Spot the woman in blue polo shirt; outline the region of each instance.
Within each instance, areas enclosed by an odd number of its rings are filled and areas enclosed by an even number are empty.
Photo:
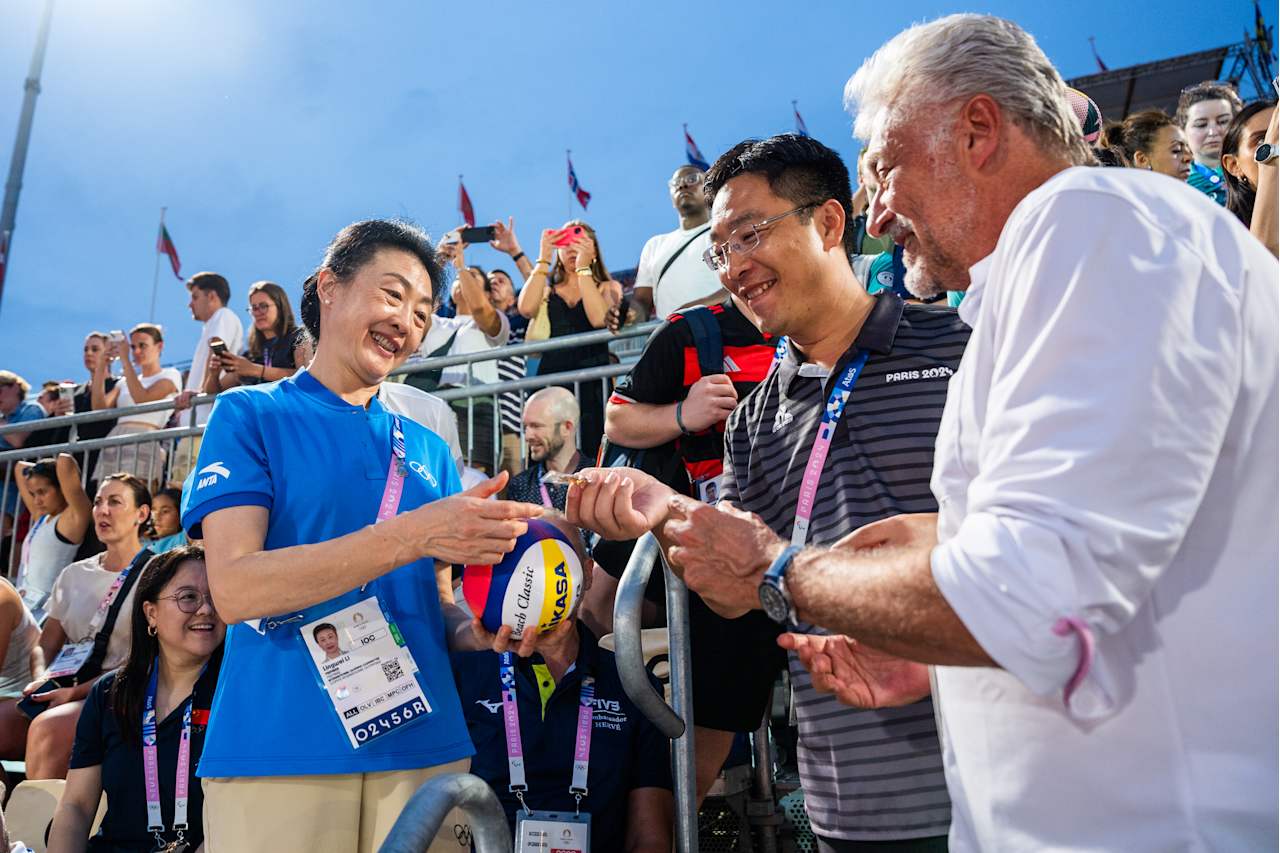
[[[319,342],[311,366],[281,381],[221,393],[209,421],[195,472],[186,485],[182,518],[192,537],[205,539],[210,588],[229,629],[223,666],[198,774],[204,779],[208,853],[280,850],[371,851],[378,847],[411,794],[435,773],[467,769],[472,750],[450,672],[440,594],[448,595],[448,563],[493,563],[511,549],[537,507],[485,499],[505,485],[505,474],[462,494],[446,442],[416,423],[388,412],[375,396],[380,383],[420,345],[444,276],[426,234],[406,223],[375,220],[352,224],[337,235],[303,294],[302,319]],[[338,634],[336,651],[327,628]]]

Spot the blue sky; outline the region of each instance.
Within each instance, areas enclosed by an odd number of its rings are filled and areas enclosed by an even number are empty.
[[[842,86],[864,57],[907,24],[955,11],[984,11],[1014,19],[1033,33],[1066,77],[1095,71],[1088,36],[1112,68],[1236,42],[1252,23],[1252,3],[1167,0],[1155,7],[1110,3],[989,2],[969,7],[931,3],[857,4],[845,2],[694,4],[650,0],[643,3],[394,2],[362,3],[226,0],[222,3],[59,0],[53,23],[0,318],[0,365],[32,380],[83,377],[78,350],[88,329],[125,328],[148,317],[160,206],[181,255],[184,276],[207,268],[227,275],[241,316],[249,283],[274,279],[294,295],[333,234],[350,221],[373,216],[408,216],[436,234],[457,224],[456,181],[462,172],[481,221],[513,214],[524,246],[536,252],[538,230],[563,222],[569,209],[563,152],[571,147],[579,179],[593,195],[587,217],[599,230],[605,261],[615,268],[633,267],[646,237],[675,227],[664,181],[683,160],[682,122],[709,159],[742,138],[792,130],[791,100],[796,98],[811,133],[849,158],[857,151],[841,101]],[[4,0],[0,13],[0,162],[6,171],[42,2]],[[187,292],[162,263],[157,317],[167,330],[166,361],[189,358],[199,330],[186,309]],[[472,260],[489,267],[504,259],[485,247]]]

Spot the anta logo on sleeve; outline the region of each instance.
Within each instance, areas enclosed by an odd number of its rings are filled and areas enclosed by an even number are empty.
[[[201,469],[197,474],[197,479],[196,489],[198,490],[217,483],[219,477],[226,479],[230,479],[231,473],[227,467],[220,461],[209,464]]]

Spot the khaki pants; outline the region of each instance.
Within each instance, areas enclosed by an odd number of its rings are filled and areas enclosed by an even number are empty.
[[[203,778],[205,847],[207,853],[376,853],[409,799],[426,780],[443,773],[469,771],[470,758],[423,769],[351,774],[284,777]],[[470,831],[463,813],[456,809],[450,812],[430,847],[431,853],[463,853],[470,850]]]

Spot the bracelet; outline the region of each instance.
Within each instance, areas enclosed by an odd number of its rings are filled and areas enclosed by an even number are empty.
[[[521,251],[511,256],[513,263],[518,262],[520,258],[525,258],[526,256],[525,252]]]
[[[586,275],[593,275],[593,271],[591,266],[576,268],[575,271],[576,274],[581,276]]]
[[[676,403],[675,414],[676,423],[682,435],[692,435],[692,433],[685,425],[682,418],[682,412],[683,400]]]
[[[265,368],[266,366],[264,362],[261,368],[260,375],[261,380],[265,381]]]

